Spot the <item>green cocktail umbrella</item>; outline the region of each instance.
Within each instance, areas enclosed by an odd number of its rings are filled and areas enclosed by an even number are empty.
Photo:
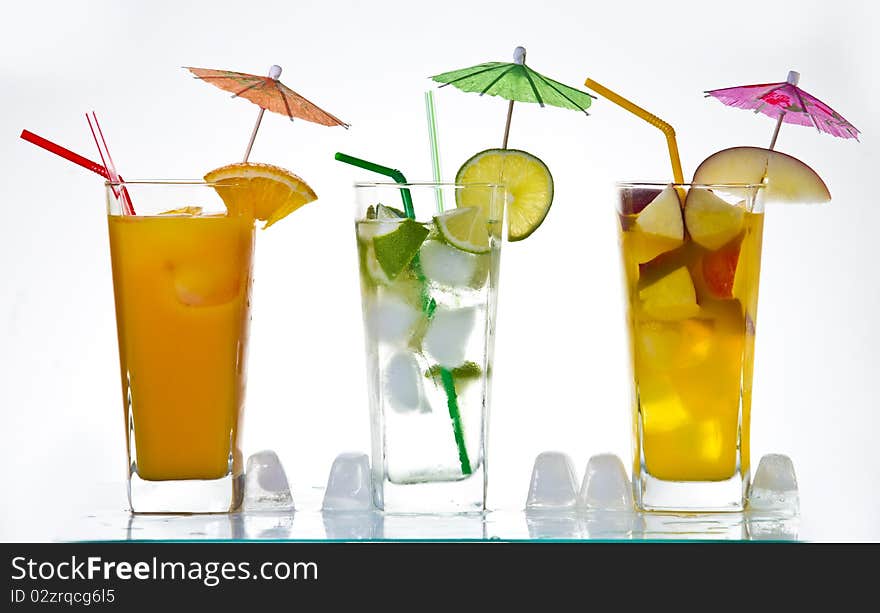
[[[528,67],[525,62],[526,49],[518,46],[514,51],[514,63],[491,62],[440,74],[430,77],[433,81],[442,83],[441,87],[451,85],[463,91],[502,97],[510,101],[506,121],[502,148],[507,148],[508,139],[514,102],[523,102],[536,103],[543,107],[547,105],[584,112],[586,115],[594,97],[590,94],[548,78]]]

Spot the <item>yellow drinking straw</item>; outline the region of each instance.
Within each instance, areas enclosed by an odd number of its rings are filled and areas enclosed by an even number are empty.
[[[673,176],[676,183],[684,183],[674,128],[672,126],[646,110],[634,104],[621,96],[589,78],[587,78],[584,85],[625,109],[636,115],[662,131],[666,137],[672,166]]]

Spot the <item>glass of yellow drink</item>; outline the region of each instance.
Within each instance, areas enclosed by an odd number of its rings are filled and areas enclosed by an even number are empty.
[[[749,480],[749,432],[756,318],[763,224],[762,185],[719,185],[623,183],[618,185],[619,234],[624,272],[633,387],[633,482],[638,506],[647,511],[741,511]]]
[[[108,219],[128,460],[129,498],[132,512],[225,512],[239,508],[242,498],[243,470],[240,440],[244,403],[254,229],[253,212],[227,213],[221,195],[237,187],[195,182],[129,182],[124,184],[137,206],[137,215],[124,215],[119,184],[107,184]]]

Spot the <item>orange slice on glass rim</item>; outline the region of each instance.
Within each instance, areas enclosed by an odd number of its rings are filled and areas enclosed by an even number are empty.
[[[203,177],[206,182],[218,185],[231,185],[241,189],[222,189],[218,191],[226,206],[229,214],[239,214],[244,211],[252,210],[255,218],[265,222],[264,229],[270,226],[302,206],[317,199],[317,195],[300,177],[285,169],[274,165],[259,163],[235,163],[212,170]]]

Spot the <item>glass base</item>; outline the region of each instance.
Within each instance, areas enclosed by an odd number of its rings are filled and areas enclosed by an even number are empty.
[[[740,541],[748,538],[745,519],[742,513],[735,512],[727,513],[669,513],[653,512],[641,514],[641,530],[638,537],[642,539],[657,540],[669,539],[676,540],[685,540]]]
[[[462,480],[399,484],[393,483],[386,479],[376,482],[374,474],[374,505],[387,514],[479,514],[485,511],[485,492],[484,465],[481,464],[470,476]]]
[[[667,512],[735,512],[743,510],[748,487],[749,477],[738,471],[729,479],[721,481],[667,481],[650,476],[642,466],[640,473],[634,477],[635,504],[640,510]]]
[[[230,474],[218,479],[210,480],[174,480],[154,481],[144,480],[135,472],[130,475],[128,489],[130,509],[132,513],[143,514],[147,513],[158,514],[223,513],[237,511],[240,507],[243,499],[244,483],[243,475],[234,476]]]

